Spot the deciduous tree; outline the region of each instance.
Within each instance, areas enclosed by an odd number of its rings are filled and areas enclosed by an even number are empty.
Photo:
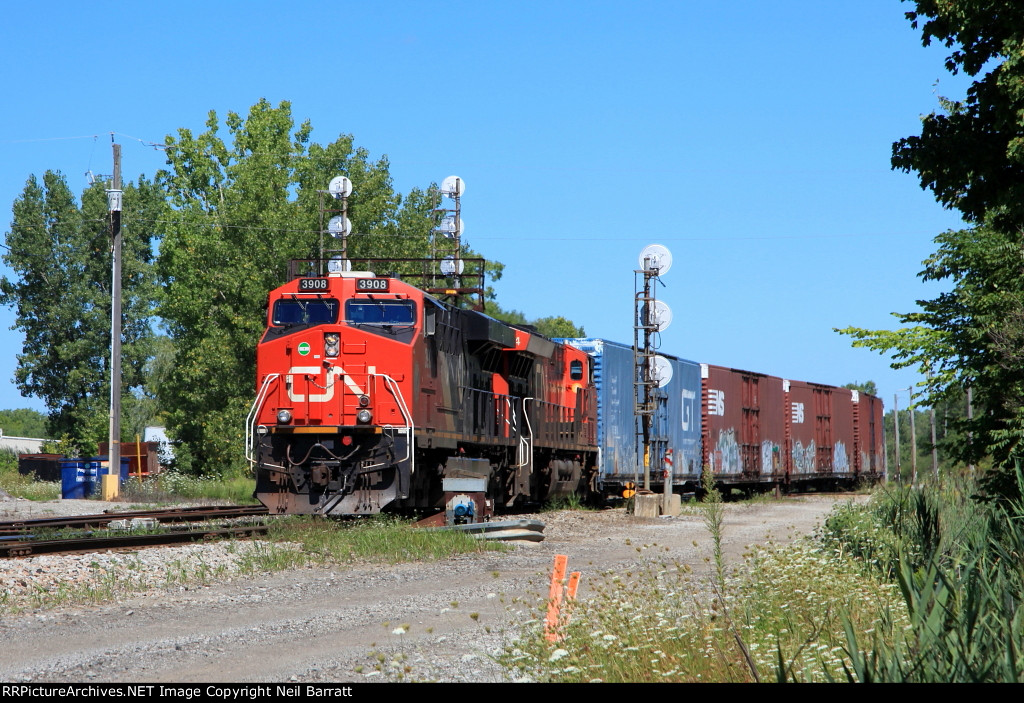
[[[87,448],[106,438],[109,401],[109,365],[111,290],[111,251],[106,197],[103,184],[97,183],[85,190],[79,206],[61,173],[47,171],[41,183],[32,175],[13,207],[13,220],[7,235],[4,259],[16,276],[0,280],[0,302],[16,310],[15,328],[25,335],[14,378],[22,393],[42,398],[50,412],[49,431],[53,437],[68,433]],[[156,293],[152,268],[152,228],[163,211],[163,197],[153,184],[140,177],[139,183],[124,186],[122,350],[123,360],[123,407],[131,408],[135,392],[142,384],[142,369],[150,353],[151,317]]]
[[[941,100],[941,109],[923,118],[921,134],[904,138],[893,145],[892,167],[918,174],[922,187],[932,191],[939,203],[959,211],[969,227],[937,236],[938,251],[923,263],[922,280],[949,282],[950,290],[931,300],[919,301],[920,311],[893,314],[905,326],[892,332],[850,328],[839,331],[853,336],[855,344],[893,355],[895,368],[914,367],[928,375],[926,404],[956,398],[968,387],[973,388],[978,409],[973,422],[958,420],[961,442],[956,448],[963,461],[976,461],[982,453],[992,453],[996,466],[1005,468],[1024,440],[1024,320],[1024,5],[1014,0],[916,0],[916,10],[906,13],[914,28],[920,29],[925,46],[936,40],[951,50],[946,60],[947,70],[975,77],[963,101]]]
[[[221,140],[219,118],[211,111],[204,132],[195,137],[187,128],[166,139],[168,168],[157,175],[174,210],[160,248],[159,273],[166,289],[159,311],[175,344],[174,365],[160,390],[171,433],[185,445],[180,455],[191,455],[195,470],[211,474],[242,464],[243,420],[254,396],[255,349],[264,326],[267,292],[285,282],[288,260],[316,257],[320,246],[320,196],[334,176],[347,175],[354,185],[347,209],[355,234],[349,238],[348,257],[426,257],[438,199],[436,190],[414,190],[404,197],[393,190],[387,158],[372,160],[366,149],[354,147],[351,135],[342,135],[326,146],[310,142],[311,124],[295,125],[287,101],[275,107],[261,99],[244,117],[231,111],[225,119],[229,141]]]

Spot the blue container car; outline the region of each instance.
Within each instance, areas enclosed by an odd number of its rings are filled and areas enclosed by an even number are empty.
[[[597,433],[599,450],[599,488],[607,495],[621,494],[630,482],[640,489],[643,483],[642,440],[635,414],[634,361],[632,346],[596,338],[558,339],[592,356],[594,367],[594,379],[598,401]],[[662,353],[672,370],[671,380],[653,392],[656,409],[651,425],[651,445],[650,464],[651,486],[654,491],[664,490],[663,472],[667,450],[672,449],[673,484],[676,492],[691,491],[699,486],[701,466],[701,387],[700,364]]]

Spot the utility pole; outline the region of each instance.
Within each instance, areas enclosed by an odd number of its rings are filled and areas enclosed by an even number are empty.
[[[109,474],[117,478],[112,480],[115,497],[119,486],[121,461],[120,453],[121,373],[121,251],[122,247],[121,234],[122,193],[121,186],[121,144],[112,143],[114,166],[112,188],[107,191],[108,209],[110,214],[112,246],[111,359],[109,441]]]
[[[917,486],[917,445],[915,421],[915,416],[916,412],[914,407],[913,398],[913,385],[908,389],[909,395],[909,403],[911,446],[912,477],[911,486]]]
[[[932,453],[932,458],[933,478],[937,484],[939,477],[938,460],[937,455],[936,434],[935,410],[933,405],[930,410],[931,435]]]
[[[972,387],[968,386],[966,391],[967,395],[967,417],[970,424],[973,420],[973,406]],[[969,432],[968,435],[969,445],[971,454],[973,457],[973,432]],[[972,462],[969,466],[969,471],[972,477],[975,472],[975,467]]]
[[[898,392],[894,394],[894,417],[895,439],[895,447],[894,454],[897,482],[902,484],[902,478],[900,464],[900,449],[899,426]]]

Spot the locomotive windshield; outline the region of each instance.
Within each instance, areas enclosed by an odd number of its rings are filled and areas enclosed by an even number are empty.
[[[283,298],[276,301],[273,309],[272,324],[282,326],[330,324],[334,323],[338,320],[339,301],[334,299],[294,297],[296,298]]]
[[[373,300],[354,299],[346,301],[346,322],[357,325],[402,326],[412,326],[415,322],[415,307],[413,301],[403,300]]]

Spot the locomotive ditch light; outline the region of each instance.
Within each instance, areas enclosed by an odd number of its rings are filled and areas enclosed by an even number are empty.
[[[370,410],[364,408],[359,410],[356,414],[356,419],[357,423],[362,424],[369,424],[372,419],[372,414]]]
[[[292,414],[290,410],[286,409],[280,409],[277,413],[277,420],[279,424],[287,424],[291,422],[292,418]]]

